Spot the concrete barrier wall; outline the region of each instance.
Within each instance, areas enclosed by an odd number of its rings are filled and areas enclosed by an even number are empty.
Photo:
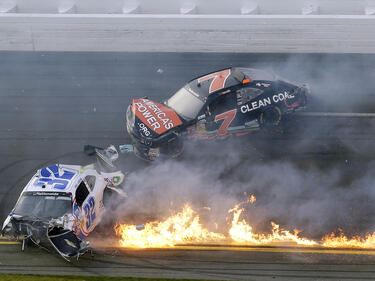
[[[187,52],[278,52],[375,53],[375,16],[327,16],[321,15],[301,16],[291,16],[247,15],[237,16],[226,15],[219,16],[185,15],[58,15],[3,14],[0,18],[0,50],[68,51],[136,51]]]
[[[90,13],[98,14],[117,13],[128,13],[161,14],[178,14],[187,12],[197,14],[247,14],[245,13],[257,14],[336,14],[359,15],[368,13],[368,10],[375,7],[375,0],[0,0],[0,12],[37,13],[81,13],[85,14]]]

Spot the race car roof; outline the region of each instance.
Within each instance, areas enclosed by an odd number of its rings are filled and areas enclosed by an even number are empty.
[[[69,192],[74,193],[82,179],[81,179],[80,175],[80,171],[83,167],[76,165],[65,165],[55,164],[50,166],[40,169],[33,177],[25,187],[24,191],[55,192]]]
[[[237,68],[237,70],[242,72],[246,77],[251,79],[252,81],[256,81],[260,80],[264,81],[274,81],[278,80],[278,77],[274,74],[270,72],[264,70],[251,68]]]
[[[228,68],[213,72],[207,74],[194,79],[190,81],[187,85],[190,91],[202,98],[206,97],[215,92],[220,91],[224,91],[228,88],[242,83],[243,79],[248,78],[252,81],[262,80],[263,81],[275,81],[278,79],[277,76],[271,73],[264,70],[249,68],[230,67],[232,68]]]
[[[233,86],[240,84],[244,78],[244,74],[234,67],[228,68],[213,72],[207,74],[196,78],[190,81],[187,85],[192,92],[198,95],[202,98],[206,97],[215,92],[220,91]]]

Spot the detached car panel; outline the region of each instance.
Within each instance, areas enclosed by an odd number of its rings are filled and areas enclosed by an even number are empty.
[[[163,153],[173,157],[177,156],[182,152],[184,139],[213,139],[219,137],[225,137],[233,135],[243,135],[267,127],[278,125],[285,114],[290,114],[305,107],[308,88],[304,85],[289,82],[271,73],[261,70],[246,68],[237,68],[233,67],[204,75],[192,80],[161,104],[146,98],[133,100],[127,111],[127,129],[132,139],[135,153],[143,159],[153,160]]]

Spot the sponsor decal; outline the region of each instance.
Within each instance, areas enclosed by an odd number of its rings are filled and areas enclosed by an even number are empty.
[[[237,101],[237,103],[239,106],[243,104],[242,99],[241,91],[237,91],[236,95]]]
[[[119,176],[115,176],[111,178],[104,178],[105,181],[109,187],[114,187],[119,184],[119,183],[121,179],[121,177]]]
[[[268,98],[264,98],[241,106],[241,111],[242,113],[246,113],[266,106],[272,104],[271,99],[269,96]]]
[[[64,194],[51,192],[36,192],[31,194],[34,196],[60,196],[58,195],[64,196]]]
[[[177,126],[182,124],[182,122],[178,116],[174,111],[167,107],[161,104],[145,99],[137,99],[133,101],[132,110],[136,115],[148,128],[152,130],[158,134],[161,134]]]
[[[114,176],[112,179],[113,184],[115,184],[115,185],[119,183],[120,181],[120,176]]]
[[[255,128],[259,127],[259,124],[257,120],[255,119],[256,120],[252,120],[250,121],[245,123],[244,126],[248,128],[251,127],[249,128],[253,127],[257,127]]]
[[[158,157],[160,155],[160,151],[159,148],[150,148],[148,154],[150,157]]]
[[[264,83],[258,83],[260,82],[256,83],[256,86],[261,87],[265,87],[266,88],[270,86],[272,84]]]
[[[271,103],[277,103],[288,100],[289,99],[293,99],[296,97],[295,96],[285,91],[285,92],[273,95],[272,97],[263,98],[241,106],[241,112],[244,113],[250,112],[257,109],[264,107],[268,105],[271,105]]]
[[[144,123],[137,123],[139,128],[139,130],[141,133],[142,134],[146,136],[146,137],[150,136],[150,132],[147,127]]]
[[[206,115],[205,117],[205,114],[198,116],[197,119],[198,121],[201,120],[205,119]]]
[[[75,244],[69,240],[68,239],[64,239],[65,243],[69,246],[73,248],[77,248]]]
[[[197,122],[195,127],[196,131],[202,134],[206,133],[206,120],[204,119],[202,120],[201,120]]]
[[[210,74],[209,74],[198,79],[198,83],[201,83],[207,80],[208,80],[212,79],[211,83],[209,87],[209,94],[211,94],[211,93],[221,89],[224,88],[226,80],[230,76],[231,72],[230,68],[225,70],[221,71]]]

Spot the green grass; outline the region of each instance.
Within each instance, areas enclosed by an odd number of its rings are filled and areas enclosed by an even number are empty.
[[[143,278],[121,277],[108,277],[86,276],[56,276],[52,275],[48,276],[44,275],[33,275],[11,274],[0,274],[0,281],[154,281],[158,280],[165,281],[182,280],[186,281],[190,280],[199,281],[203,280],[189,279],[171,279],[159,278],[161,279],[155,278]]]

